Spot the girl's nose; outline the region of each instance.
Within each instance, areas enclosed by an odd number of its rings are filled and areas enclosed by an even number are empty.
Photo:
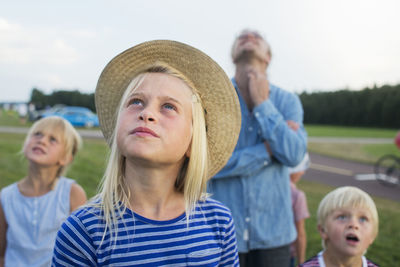
[[[145,122],[150,121],[148,122],[153,122],[155,121],[155,117],[153,113],[149,108],[145,108],[140,112],[139,117],[139,119],[145,121]]]
[[[46,136],[44,135],[40,136],[37,138],[37,140],[38,142],[43,144],[44,143],[46,142]]]

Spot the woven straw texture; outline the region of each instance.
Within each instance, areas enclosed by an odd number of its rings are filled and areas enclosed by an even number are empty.
[[[220,66],[208,56],[199,50],[188,45],[174,41],[166,40],[157,40],[142,43],[123,52],[110,61],[101,74],[97,86],[95,96],[96,107],[102,132],[109,144],[115,125],[115,115],[120,100],[125,90],[133,78],[143,67],[156,62],[164,62],[184,74],[194,85],[198,91],[206,111],[207,136],[210,154],[210,167],[208,177],[212,177],[225,165],[234,149],[240,132],[241,120],[240,105],[234,88],[230,80]]]

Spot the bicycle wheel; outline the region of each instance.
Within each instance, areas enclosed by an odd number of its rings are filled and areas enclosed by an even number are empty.
[[[390,186],[394,186],[399,185],[400,171],[400,159],[394,155],[384,155],[377,161],[374,167],[375,174],[378,181],[384,185]]]

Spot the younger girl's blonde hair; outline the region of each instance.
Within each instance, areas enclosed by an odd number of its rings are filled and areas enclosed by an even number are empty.
[[[364,208],[368,210],[371,215],[373,226],[374,239],[378,235],[379,222],[377,209],[373,200],[367,193],[356,187],[350,186],[343,186],[345,187],[340,187],[332,191],[325,196],[320,203],[317,212],[317,222],[320,227],[325,228],[326,222],[327,217],[331,214],[336,210],[343,208]],[[323,240],[322,244],[325,249],[325,244]]]
[[[82,143],[81,137],[74,127],[66,120],[60,117],[56,116],[49,116],[51,117],[46,117],[39,120],[34,123],[29,130],[27,135],[23,144],[23,149],[24,149],[28,141],[34,134],[38,132],[47,133],[51,133],[61,141],[64,147],[65,156],[71,159],[67,165],[61,166],[59,168],[56,176],[59,177],[65,174],[69,165],[76,154],[81,147]]]
[[[124,175],[125,171],[125,157],[121,153],[117,145],[116,138],[116,130],[120,124],[119,115],[123,109],[129,96],[137,89],[146,77],[147,73],[162,73],[181,79],[192,91],[192,138],[190,146],[191,156],[185,159],[182,167],[176,179],[175,188],[178,192],[182,192],[184,196],[186,213],[188,219],[195,206],[197,201],[205,198],[206,194],[206,188],[209,159],[208,152],[205,117],[200,96],[191,82],[181,73],[175,69],[163,63],[156,63],[156,64],[146,67],[135,76],[126,89],[120,101],[118,110],[116,112],[116,125],[113,133],[111,137],[111,148],[105,173],[102,180],[99,192],[95,197],[97,203],[104,213],[106,225],[102,240],[104,240],[107,229],[116,240],[118,222],[117,221],[124,213],[128,205],[130,196]]]

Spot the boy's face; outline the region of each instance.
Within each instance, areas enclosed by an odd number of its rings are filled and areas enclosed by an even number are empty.
[[[363,255],[367,248],[371,245],[375,238],[374,229],[374,223],[371,215],[368,209],[355,207],[353,208],[345,208],[337,209],[327,217],[324,229],[319,225],[319,230],[322,238],[324,239],[328,253],[333,254],[338,257],[357,257]]]

